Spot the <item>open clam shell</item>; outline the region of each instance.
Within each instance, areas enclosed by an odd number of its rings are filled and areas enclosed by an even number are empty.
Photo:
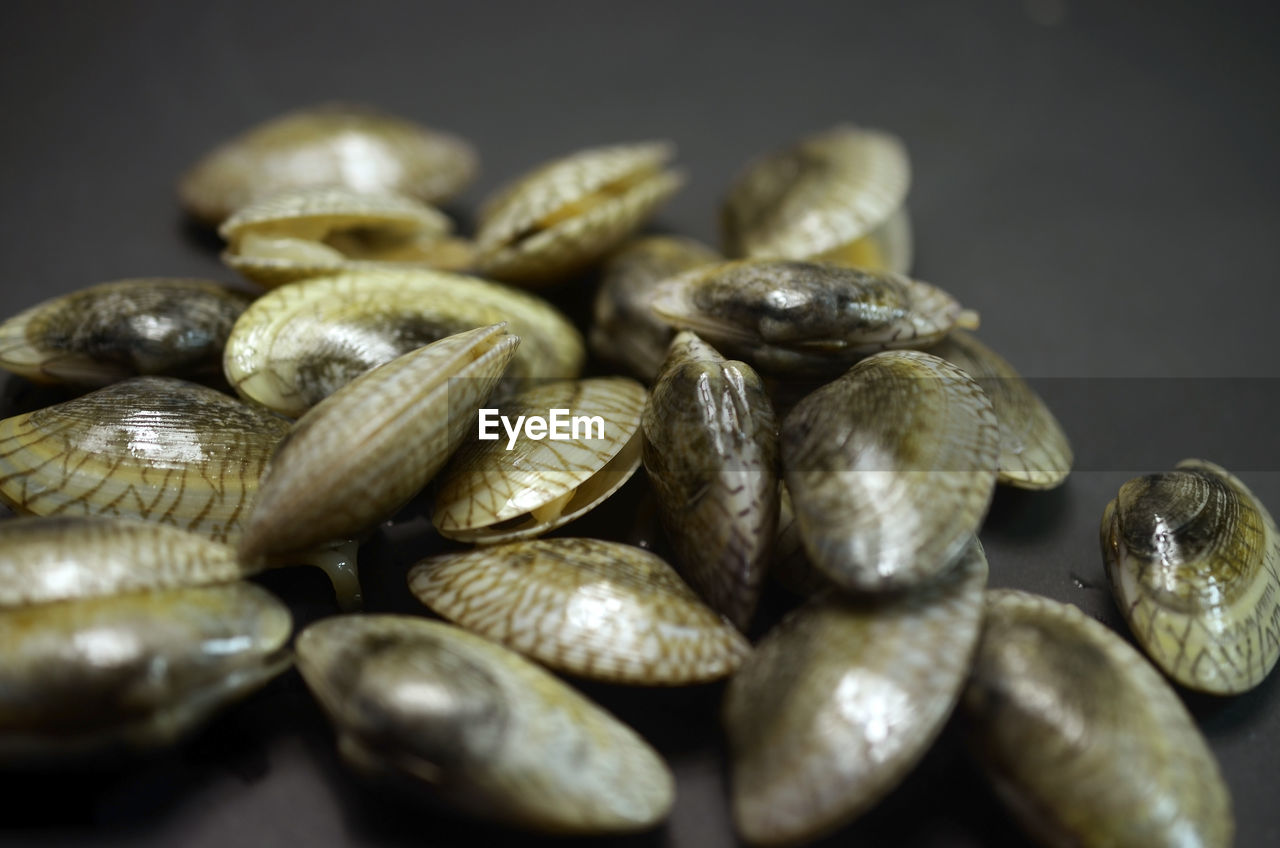
[[[298,638],[298,668],[337,729],[341,753],[350,764],[370,774],[404,775],[433,786],[444,799],[475,815],[531,829],[563,834],[606,834],[645,830],[665,818],[675,797],[673,776],[654,750],[633,731],[544,670],[500,646],[448,624],[405,616],[362,615],[330,618],[308,627]]]
[[[727,360],[687,330],[676,337],[643,412],[644,465],[655,490],[663,525],[674,549],[676,565],[690,585],[715,609],[745,631],[754,613],[773,546],[778,514],[778,467],[777,422],[759,376],[745,363]]]
[[[603,256],[640,226],[683,184],[684,176],[664,168],[675,152],[673,146],[663,141],[592,148],[547,163],[508,186],[487,201],[482,209],[476,241],[475,270],[483,275],[524,284],[547,284],[567,278]]]
[[[267,560],[368,531],[417,493],[444,464],[474,423],[476,411],[495,387],[520,341],[500,324],[459,333],[410,352],[364,374],[325,399],[297,421],[269,464],[238,549],[246,563]]]
[[[910,264],[910,236],[903,205],[910,183],[910,162],[904,145],[896,136],[880,131],[842,125],[811,136],[753,162],[733,183],[725,200],[721,220],[726,255],[735,256],[811,259],[821,258],[865,268],[905,272]],[[902,216],[896,223],[888,224],[896,213]]]
[[[528,389],[501,406],[499,415],[481,412],[477,437],[488,429],[489,440],[469,439],[441,474],[432,521],[441,534],[454,539],[488,544],[536,537],[576,519],[618,490],[639,467],[642,439],[639,422],[646,395],[643,385],[627,378],[614,377],[551,383]],[[529,426],[518,434],[521,424],[538,416],[548,425],[535,433]]]
[[[444,214],[405,195],[360,193],[335,186],[283,192],[254,202],[237,211],[218,228],[228,245],[222,256],[224,262],[248,278],[264,286],[271,287],[335,271],[405,267],[462,268],[471,263],[471,248],[467,242],[450,236],[453,224]]]
[[[872,591],[901,588],[924,581],[952,564],[979,529],[994,493],[999,431],[990,400],[974,380],[955,366],[929,354],[913,351],[891,351],[874,355],[854,366],[844,376],[813,393],[794,408],[783,423],[781,443],[785,476],[802,539],[812,564],[845,589]]]
[[[344,104],[329,104],[291,112],[252,128],[208,153],[183,176],[178,188],[183,207],[195,217],[214,226],[254,200],[287,190],[324,186],[340,186],[358,192],[399,192],[433,204],[457,194],[474,177],[478,159],[471,146],[459,138],[366,107]]]
[[[1221,848],[1231,845],[1234,827],[1230,796],[1209,747],[1177,695],[1146,660],[1107,627],[1068,605],[1018,591],[996,589],[988,593],[984,630],[963,702],[967,736],[999,795],[1027,831],[1043,845],[1146,846],[1188,845]]]
[[[1101,531],[1103,557],[1116,602],[1141,648],[1171,679],[1193,689],[1224,695],[1242,693],[1258,685],[1280,660],[1280,535],[1269,512],[1238,478],[1216,465],[1200,460],[1185,460],[1172,472],[1143,476],[1126,482],[1104,512]]]
[[[251,296],[202,279],[142,278],[105,283],[41,302],[0,324],[0,367],[37,382],[99,387],[136,375],[198,376],[219,372],[224,343],[235,321],[252,300]]]
[[[290,426],[285,420],[213,389],[169,377],[135,377],[106,387],[76,399],[0,421],[0,501],[22,515],[98,515],[136,518],[171,525],[224,542],[237,539],[267,461]]]
[[[9,763],[81,755],[117,748],[154,747],[171,743],[225,705],[266,683],[292,662],[286,648],[292,625],[289,610],[267,591],[243,581],[224,586],[172,589],[0,610],[0,751]]]
[[[443,337],[505,321],[521,341],[502,384],[521,387],[527,379],[563,379],[577,377],[586,356],[582,338],[565,316],[541,298],[502,285],[459,274],[430,271],[360,271],[315,278],[279,288],[258,299],[237,322],[226,344],[225,367],[227,379],[244,398],[295,418],[367,370]]]
[[[980,629],[988,562],[975,539],[960,565],[942,578],[905,595],[856,600],[829,594],[794,612],[762,640],[726,688],[723,717],[732,752],[733,816],[738,831],[748,843],[763,845],[799,844],[844,824],[875,804],[904,778],[940,733],[963,688]]]
[[[692,330],[727,355],[738,356],[764,371],[781,374],[837,374],[871,352],[897,348],[923,348],[935,343],[956,326],[976,325],[976,314],[963,309],[948,293],[926,283],[888,272],[876,272],[817,262],[753,259],[696,268],[666,280],[652,292],[651,307],[657,316],[678,328]]]
[[[665,561],[650,552],[627,545],[595,539],[559,538],[516,543],[427,558],[409,572],[409,587],[416,597],[441,615],[560,671],[612,682],[652,685],[675,685],[714,680],[732,673],[750,650],[747,642],[736,630],[704,604]]]

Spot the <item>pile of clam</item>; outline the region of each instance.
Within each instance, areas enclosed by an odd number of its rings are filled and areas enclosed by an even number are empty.
[[[269,291],[259,296],[200,280],[139,279],[108,283],[34,306],[0,326],[0,366],[29,379],[88,392],[0,421],[0,499],[18,514],[0,527],[0,752],[19,763],[167,744],[293,664],[333,724],[343,759],[367,774],[415,780],[458,809],[536,831],[602,835],[654,828],[672,808],[675,781],[659,754],[635,732],[555,675],[635,686],[682,686],[723,680],[735,827],[752,844],[798,844],[838,828],[878,802],[914,768],[959,704],[972,752],[1029,833],[1046,844],[1224,846],[1233,838],[1231,803],[1210,751],[1166,677],[1190,689],[1236,694],[1259,683],[1280,654],[1280,542],[1271,516],[1236,477],[1202,460],[1127,483],[1103,516],[1103,550],[1117,602],[1155,667],[1116,634],[1070,606],[1011,590],[986,590],[988,567],[978,534],[997,485],[1050,489],[1067,477],[1073,455],[1055,418],[1012,367],[971,334],[979,318],[939,287],[912,278],[906,149],[893,135],[841,125],[749,164],[727,193],[722,216],[725,255],[683,237],[632,237],[683,182],[665,142],[587,149],[532,170],[484,203],[470,238],[433,206],[460,192],[477,168],[465,141],[368,110],[329,107],[286,115],[213,150],[180,182],[188,213],[220,229],[226,264]],[[435,554],[407,568],[408,590],[425,605],[420,617],[362,612],[357,547],[421,492],[438,535]],[[575,521],[621,489],[641,465],[665,538],[655,549],[572,535]],[[308,563],[327,569],[344,610],[293,635],[289,609],[247,578],[262,569]],[[510,424],[561,410],[599,426],[557,438],[528,424],[479,439],[478,410],[494,406]],[[587,337],[552,302],[603,262]],[[757,614],[763,595],[795,607],[776,624]]]

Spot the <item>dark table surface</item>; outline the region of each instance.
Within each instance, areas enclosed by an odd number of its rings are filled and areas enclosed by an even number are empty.
[[[918,277],[940,284],[983,315],[982,336],[1029,376],[1053,406],[1075,445],[1079,467],[1062,489],[1047,493],[999,492],[983,532],[995,585],[1037,590],[1120,625],[1105,585],[1096,535],[1102,509],[1124,479],[1198,455],[1234,469],[1273,510],[1280,509],[1276,364],[1278,190],[1276,13],[1243,5],[1015,0],[987,4],[600,4],[20,3],[6,5],[0,35],[0,311],[8,315],[43,298],[114,278],[161,275],[236,278],[217,261],[217,242],[185,222],[174,200],[174,179],[213,143],[289,108],[334,99],[367,102],[465,136],[479,148],[484,173],[451,210],[468,217],[488,191],[543,160],[592,144],[660,137],[674,139],[691,182],[660,214],[655,226],[714,242],[717,203],[729,179],[753,156],[843,120],[887,128],[903,136],[912,154]],[[138,762],[75,772],[0,777],[0,843],[198,845],[393,845],[531,841],[439,816],[366,787],[339,764],[326,723],[292,671],[175,750]],[[582,686],[651,739],[670,760],[678,776],[677,806],[665,827],[627,842],[707,847],[732,844],[716,713],[722,687],[650,691]],[[832,842],[924,846],[1021,844],[963,755],[952,728],[898,792]],[[1239,846],[1280,845],[1276,745],[1280,743],[1280,683],[1275,678],[1233,700],[1183,694],[1218,756],[1235,802]],[[418,611],[402,585],[405,569],[434,544],[420,507],[410,507],[363,549],[369,609]],[[335,612],[331,595],[319,573],[297,568],[264,579],[291,603],[301,623]],[[586,530],[625,535],[641,483],[634,481]],[[42,401],[22,379],[0,376],[5,416]],[[588,279],[560,298],[581,302]]]

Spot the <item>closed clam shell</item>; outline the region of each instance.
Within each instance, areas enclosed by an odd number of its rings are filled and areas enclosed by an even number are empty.
[[[0,421],[0,501],[23,515],[101,515],[143,519],[179,527],[219,541],[232,541],[238,536],[265,465],[289,427],[287,421],[207,387],[168,377],[135,377],[63,403]]]
[[[287,190],[324,186],[341,186],[358,192],[399,192],[433,204],[457,194],[473,177],[478,165],[474,150],[462,139],[369,108],[345,104],[329,104],[291,112],[256,126],[208,153],[183,176],[178,188],[183,207],[196,218],[214,225],[254,200]]]
[[[875,238],[883,228],[901,243],[905,213],[893,232],[886,225],[902,208],[910,183],[910,160],[901,140],[886,132],[843,125],[802,139],[787,148],[772,153],[750,164],[731,186],[723,206],[721,222],[726,255],[799,259],[832,258],[865,268],[880,268],[905,272],[910,263],[909,235],[905,257],[891,256],[883,246],[889,239]]]
[[[641,447],[640,418],[646,395],[644,387],[631,379],[616,377],[549,383],[528,389],[502,405],[497,412],[509,422],[503,425],[498,415],[481,412],[476,435],[469,438],[441,474],[432,521],[441,535],[465,541],[495,543],[535,537],[561,526],[584,514],[621,487],[639,467]],[[535,415],[547,420],[546,438],[532,438],[528,429],[515,436],[506,430]],[[477,438],[485,429],[492,439]],[[553,419],[552,409],[561,413]]]
[[[0,522],[0,609],[139,591],[231,582],[247,575],[230,546],[164,524],[95,516],[64,516],[48,518],[24,517]]]
[[[1222,848],[1231,844],[1234,825],[1229,794],[1210,749],[1178,697],[1151,665],[1111,630],[1069,605],[1010,589],[988,592],[984,630],[963,702],[968,738],[999,795],[1027,831],[1042,844],[1084,846],[1198,846]]]
[[[1160,669],[1183,686],[1220,695],[1242,693],[1260,684],[1280,658],[1280,535],[1269,512],[1243,483],[1221,467],[1201,460],[1185,460],[1172,472],[1148,475],[1127,481],[1105,511],[1101,529],[1103,557],[1116,602],[1140,646]]]
[[[747,641],[701,601],[666,562],[648,551],[615,542],[576,538],[553,538],[507,544],[424,559],[409,572],[409,588],[417,598],[444,617],[560,671],[612,682],[652,685],[678,685],[713,680],[732,673],[750,650]]]
[[[172,589],[0,610],[0,752],[8,762],[83,754],[118,747],[153,747],[172,743],[225,705],[263,685],[291,664],[286,648],[292,625],[289,610],[266,590],[243,582],[220,586]]]
[[[910,593],[879,599],[848,599],[830,593],[797,610],[768,634],[727,686],[723,715],[731,750],[733,815],[738,832],[749,843],[763,845],[801,844],[844,824],[874,805],[906,776],[937,737],[960,695],[979,635],[988,563],[976,539],[955,571]]]
[[[493,390],[520,341],[500,324],[466,331],[424,346],[365,373],[322,401],[296,422],[271,460],[238,548],[241,558],[249,563],[280,556],[367,531],[399,508],[431,479],[473,426],[475,412]]]
[[[745,631],[755,610],[773,545],[778,513],[778,467],[777,422],[759,376],[745,363],[727,360],[687,330],[676,337],[643,412],[644,465],[656,492],[660,514],[680,572],[707,603]]]
[[[692,330],[727,355],[742,357],[763,371],[791,374],[836,374],[869,353],[892,348],[923,348],[937,341],[957,325],[974,325],[977,316],[962,309],[952,296],[927,283],[888,272],[875,272],[816,262],[756,259],[716,264],[684,272],[663,282],[652,292],[651,307],[658,316],[678,328]]]
[[[0,368],[41,383],[66,383],[83,386],[102,386],[135,375],[191,376],[218,373],[225,341],[234,323],[250,302],[252,297],[210,281],[166,278],[139,278],[106,283],[41,302],[0,324]]]
[[[652,382],[664,359],[675,330],[655,315],[649,307],[650,294],[657,284],[671,276],[696,267],[720,261],[721,257],[711,249],[694,240],[677,236],[651,236],[635,240],[612,255],[605,264],[595,301],[589,341],[593,354],[623,366],[644,380]]]
[[[871,591],[901,588],[929,579],[953,563],[979,528],[994,493],[999,432],[991,403],[977,383],[960,369],[932,355],[915,351],[888,351],[861,361],[842,377],[806,397],[784,420],[781,437],[783,466],[800,534],[812,563],[835,583],[848,589]]]
[[[663,168],[673,155],[674,147],[665,141],[599,147],[580,151],[537,168],[487,200],[481,212],[476,239],[477,254],[474,269],[482,275],[525,284],[555,283],[581,270],[605,254],[643,224],[657,208],[683,185],[683,175]]]
[[[784,481],[779,481],[779,513],[772,560],[769,569],[769,577],[786,591],[800,597],[808,597],[833,586],[832,582],[810,563],[801,538],[789,491]]]
[[[226,344],[225,369],[227,379],[244,398],[294,418],[367,370],[446,336],[504,321],[521,339],[503,385],[519,385],[522,380],[575,378],[586,358],[582,338],[567,318],[543,299],[502,285],[463,275],[431,271],[361,271],[324,276],[279,288],[258,299],[237,322]]]
[[[1048,489],[1060,485],[1068,476],[1073,460],[1073,454],[1068,440],[1060,425],[1044,402],[1010,364],[970,333],[957,329],[927,351],[952,362],[978,381],[992,402],[999,425],[1000,447],[998,479],[1000,483],[1027,489]]]
[[[226,264],[255,282],[271,287],[335,271],[404,267],[461,268],[471,263],[471,248],[463,241],[450,237],[452,222],[442,213],[408,196],[387,193],[367,194],[336,186],[289,191],[260,199],[239,210],[220,225],[219,232],[229,245],[221,257]]]
[[[435,787],[443,798],[473,814],[536,830],[564,834],[604,834],[645,830],[665,818],[675,797],[673,776],[655,751],[632,730],[545,671],[504,648],[448,624],[408,616],[360,615],[331,618],[309,626],[298,638],[298,669],[337,729],[340,749],[348,762],[366,772],[406,775]]]

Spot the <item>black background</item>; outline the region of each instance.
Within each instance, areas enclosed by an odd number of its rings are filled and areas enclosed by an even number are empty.
[[[731,177],[753,156],[842,120],[895,130],[912,152],[917,276],[943,286],[983,315],[982,336],[1037,382],[1074,441],[1080,468],[1059,492],[1000,492],[984,531],[994,584],[1035,589],[1118,624],[1104,581],[1096,533],[1103,506],[1125,479],[1196,455],[1231,466],[1272,509],[1280,509],[1280,464],[1276,443],[1277,236],[1277,20],[1259,4],[1010,2],[991,3],[648,3],[6,3],[0,23],[0,304],[7,315],[49,296],[119,277],[166,275],[235,279],[217,260],[217,241],[186,224],[173,198],[175,178],[212,144],[287,109],[333,99],[367,102],[467,137],[481,153],[483,175],[450,210],[466,219],[488,192],[537,163],[587,145],[660,137],[675,140],[691,182],[661,213],[655,226],[715,243],[717,202]],[[329,729],[292,671],[179,748],[150,759],[82,772],[0,776],[0,843],[60,843],[396,845],[530,839],[476,828],[367,788],[338,764]],[[631,843],[709,847],[731,843],[715,714],[721,687],[652,691],[583,686],[653,740],[676,768],[680,794],[668,825]],[[906,785],[836,842],[923,846],[1017,844],[1019,839],[962,756],[953,727]],[[1236,803],[1239,846],[1280,845],[1275,746],[1280,742],[1280,686],[1275,679],[1234,700],[1186,696],[1219,758]],[[370,609],[418,610],[403,588],[403,573],[432,543],[420,509],[411,507],[364,548]],[[265,578],[304,621],[335,611],[322,577],[301,568]],[[638,483],[586,529],[627,536]],[[17,378],[0,377],[5,416],[50,399]],[[565,302],[585,303],[590,279],[562,291]]]

